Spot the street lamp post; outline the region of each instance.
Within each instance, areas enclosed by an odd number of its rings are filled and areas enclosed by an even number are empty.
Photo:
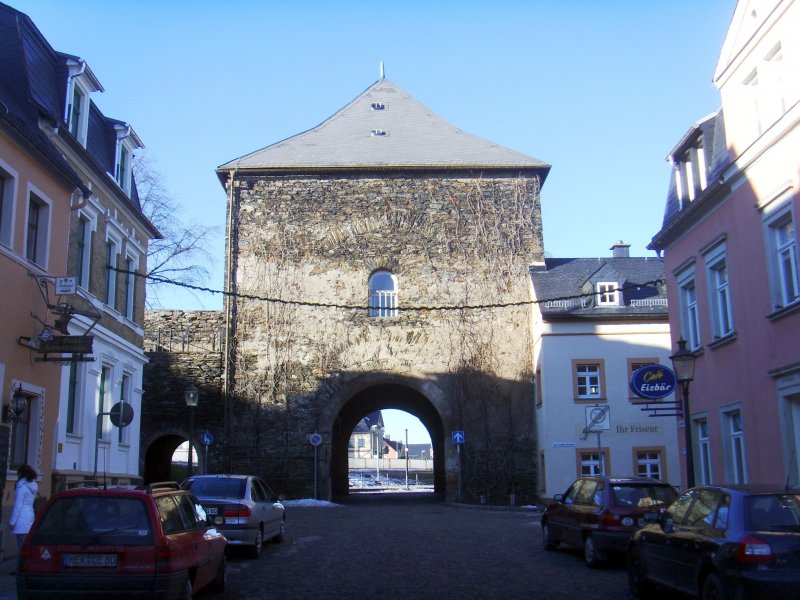
[[[376,442],[375,441],[376,459],[376,483],[380,484],[380,461],[382,453],[383,440],[383,436],[384,428],[378,425],[372,425],[370,429],[374,433]]]
[[[188,454],[187,477],[191,477],[193,468],[193,439],[194,419],[193,415],[194,409],[198,404],[199,396],[199,389],[194,384],[190,384],[185,387],[184,394],[184,399],[189,411],[189,427]]]
[[[689,397],[689,387],[694,378],[695,364],[697,357],[694,353],[686,349],[686,340],[681,337],[677,342],[678,350],[674,355],[670,356],[677,379],[681,383],[682,392],[685,442],[686,464],[687,488],[695,487],[695,480],[691,423]]]
[[[405,429],[405,485],[405,489],[408,490],[409,488],[409,464],[408,441],[408,429]]]

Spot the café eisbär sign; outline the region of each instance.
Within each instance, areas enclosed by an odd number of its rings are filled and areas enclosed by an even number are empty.
[[[630,381],[630,386],[634,393],[639,397],[647,399],[658,399],[666,397],[675,390],[677,382],[676,376],[672,370],[662,365],[653,364],[644,366],[636,370],[633,374]]]

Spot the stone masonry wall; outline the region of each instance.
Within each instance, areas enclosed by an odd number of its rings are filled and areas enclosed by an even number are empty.
[[[442,392],[436,408],[447,431],[463,428],[471,442],[464,450],[466,492],[475,495],[512,492],[535,495],[535,452],[530,365],[528,265],[543,258],[538,176],[467,177],[451,174],[422,176],[356,175],[349,177],[294,177],[240,176],[234,181],[236,270],[234,282],[240,294],[274,300],[236,299],[233,328],[236,347],[233,417],[238,435],[231,450],[233,461],[254,468],[289,491],[310,481],[307,434],[316,430],[327,434],[346,400],[339,382],[367,373],[383,373],[428,381]],[[376,318],[367,316],[368,278],[377,269],[387,269],[397,277],[400,312],[396,318]],[[455,451],[447,444],[448,478],[455,467]],[[428,307],[424,310],[402,310],[409,307]],[[483,308],[450,309],[475,305]]]
[[[214,443],[209,449],[208,472],[223,472],[225,467],[223,456],[225,452],[223,391],[222,387],[224,364],[219,338],[222,331],[224,314],[220,311],[175,311],[159,310],[145,312],[146,354],[150,362],[145,366],[143,378],[142,422],[141,427],[142,449],[141,461],[144,461],[148,447],[164,435],[188,436],[189,419],[184,398],[184,389],[189,384],[195,384],[200,390],[199,404],[194,410],[194,430],[196,439],[207,429],[214,437]],[[196,441],[194,446],[201,450],[202,446]],[[163,344],[156,343],[160,336]]]

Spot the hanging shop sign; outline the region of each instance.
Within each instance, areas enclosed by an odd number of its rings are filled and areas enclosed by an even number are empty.
[[[644,366],[636,370],[632,375],[630,382],[630,387],[634,393],[639,397],[647,399],[659,399],[667,396],[674,392],[677,384],[677,380],[673,371],[669,368],[662,365],[653,364]]]
[[[47,340],[39,339],[38,351],[44,354],[91,354],[93,350],[93,336],[55,336]]]

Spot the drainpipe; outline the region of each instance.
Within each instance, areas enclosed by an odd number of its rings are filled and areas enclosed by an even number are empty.
[[[238,239],[235,215],[238,209],[234,204],[235,197],[234,188],[236,171],[234,167],[229,173],[228,200],[227,235],[225,270],[225,289],[226,295],[224,299],[225,315],[224,383],[224,420],[225,440],[228,447],[224,454],[225,472],[230,472],[231,467],[230,458],[230,442],[232,438],[232,418],[233,384],[235,376],[235,368],[234,359],[236,351],[236,331],[235,326],[236,306],[235,293],[237,289],[235,269],[237,264],[234,254],[238,249]]]
[[[88,190],[83,190],[80,188],[75,188],[71,195],[70,204],[70,208],[72,211],[81,209],[87,206],[91,195],[91,192]],[[80,198],[76,204],[75,200],[76,196]]]

